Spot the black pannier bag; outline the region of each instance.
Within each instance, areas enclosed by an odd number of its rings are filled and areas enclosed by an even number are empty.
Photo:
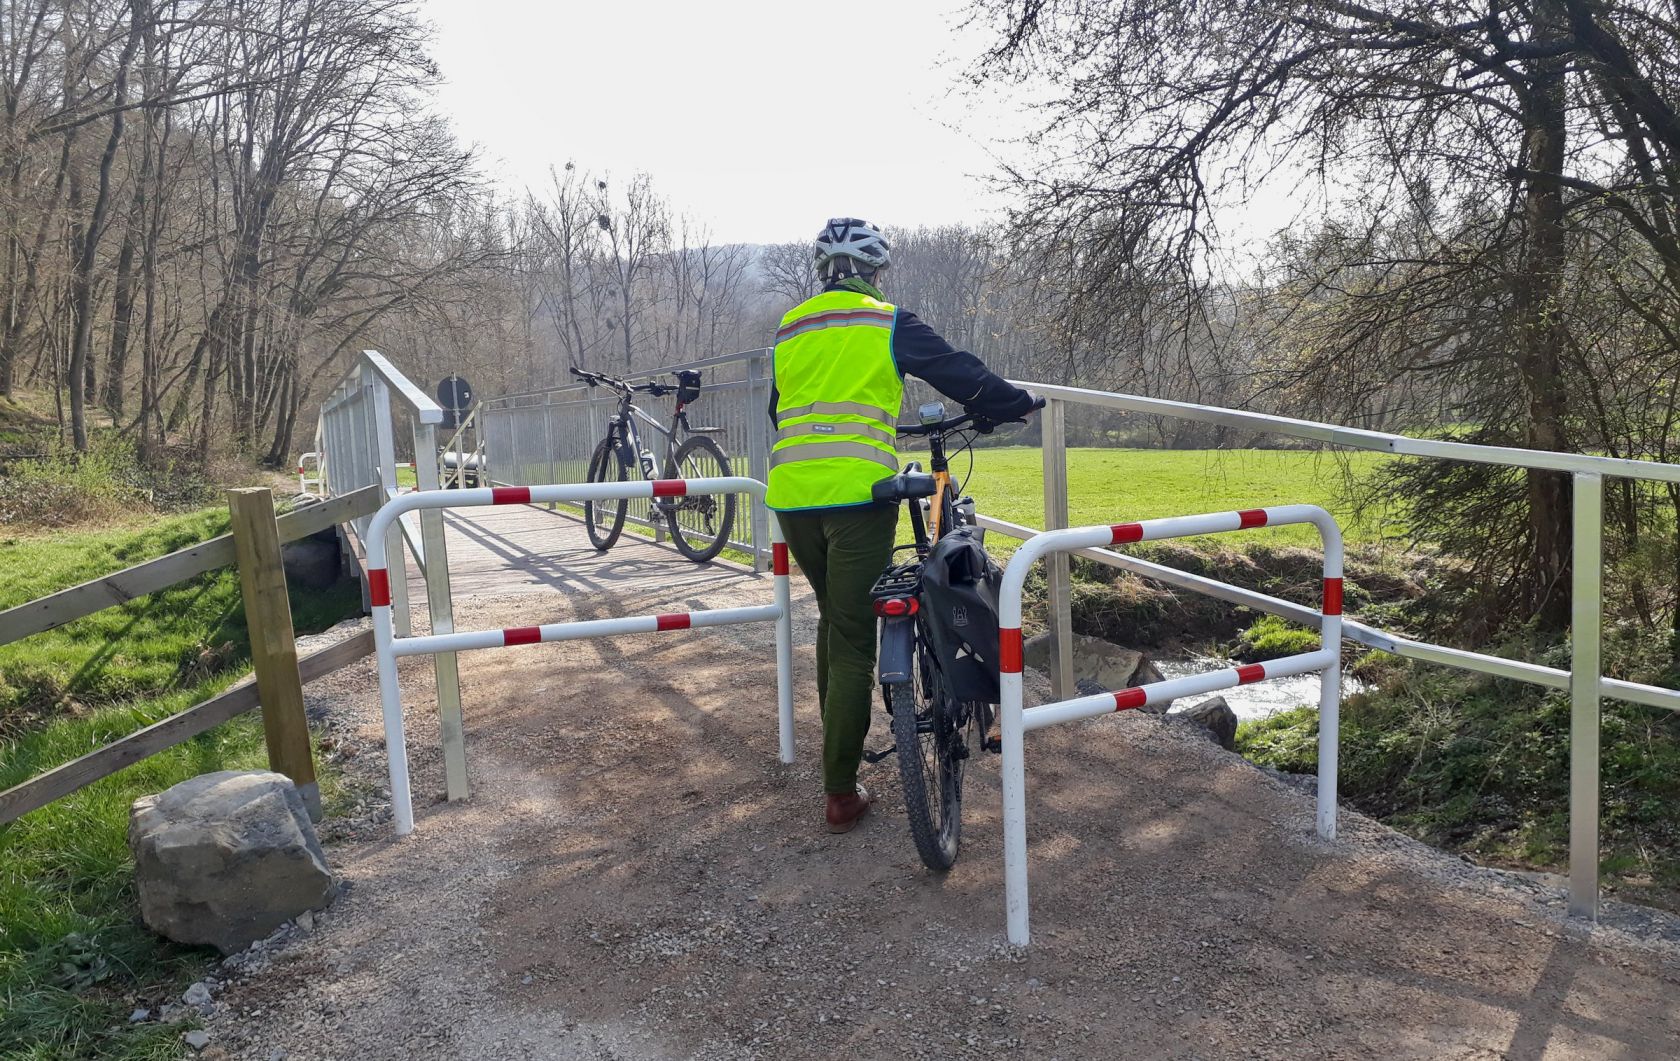
[[[676,400],[681,403],[690,403],[697,399],[701,391],[701,373],[696,370],[682,370],[677,373],[678,385]]]
[[[998,594],[1003,572],[984,550],[980,531],[965,526],[945,536],[934,545],[922,567],[921,584],[926,626],[940,670],[945,675],[956,700],[999,703],[999,645]]]

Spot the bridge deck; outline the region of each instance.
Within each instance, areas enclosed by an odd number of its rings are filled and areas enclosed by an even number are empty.
[[[971,764],[962,858],[948,875],[929,874],[913,854],[892,761],[864,769],[879,804],[852,835],[831,836],[821,828],[811,603],[797,598],[798,764],[777,764],[769,627],[730,628],[472,653],[461,656],[472,799],[446,806],[426,661],[403,661],[419,827],[401,842],[375,814],[328,822],[331,858],[355,886],[265,975],[230,988],[211,1028],[240,1057],[611,1058],[1297,1058],[1659,1058],[1680,1054],[1680,933],[1664,918],[1647,918],[1643,941],[1566,922],[1557,881],[1474,869],[1347,811],[1337,844],[1314,841],[1312,795],[1271,778],[1184,728],[1131,714],[1034,733],[1027,748],[1035,946],[1026,955],[1004,946],[997,769],[990,756]],[[576,521],[533,509],[502,509],[450,520],[461,629],[767,600],[770,580],[724,567],[700,568],[631,535],[604,557],[588,547]],[[372,668],[364,665],[308,687],[311,703],[325,715],[352,792],[377,805],[384,765]]]

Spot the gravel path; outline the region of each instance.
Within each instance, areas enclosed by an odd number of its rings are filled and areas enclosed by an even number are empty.
[[[1194,731],[1133,714],[1044,731],[1028,740],[1034,946],[1027,954],[1004,945],[996,760],[987,757],[972,771],[962,859],[944,878],[921,869],[907,834],[892,761],[865,770],[881,802],[855,833],[833,837],[821,829],[815,710],[801,706],[797,765],[775,762],[773,666],[762,627],[476,653],[461,658],[473,799],[444,805],[428,665],[404,661],[419,829],[404,842],[390,839],[377,700],[370,661],[307,687],[361,808],[323,830],[349,891],[311,926],[244,957],[217,1002],[207,1055],[264,1059],[479,1058],[742,1059],[958,1057],[1105,1058],[1671,1058],[1680,1055],[1680,931],[1671,919],[1627,909],[1592,933],[1564,919],[1558,881],[1477,869],[1344,810],[1342,839],[1329,846],[1312,839],[1312,796],[1221,751]],[[537,596],[459,602],[461,629],[764,600],[768,580],[745,579],[699,597],[643,584],[610,598]],[[809,602],[801,602],[800,701],[813,700]],[[883,714],[871,743],[886,741]]]

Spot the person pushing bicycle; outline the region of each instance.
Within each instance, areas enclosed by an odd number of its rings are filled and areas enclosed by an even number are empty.
[[[894,443],[905,375],[919,378],[971,412],[999,423],[1022,418],[1035,407],[1035,397],[988,370],[976,356],[954,348],[911,312],[886,301],[879,286],[890,263],[890,246],[875,227],[857,218],[831,218],[815,240],[814,253],[824,291],[792,308],[781,320],[773,352],[770,415],[775,432],[765,503],[777,514],[789,551],[813,589],[818,604],[817,679],[823,730],[823,773],[826,825],[831,832],[848,832],[869,809],[871,795],[856,781],[870,722],[875,677],[876,621],[870,591],[878,575],[892,562],[898,505],[873,501],[873,484],[900,470]]]

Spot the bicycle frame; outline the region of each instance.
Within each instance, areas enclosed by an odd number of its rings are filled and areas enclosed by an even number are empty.
[[[668,464],[674,455],[678,440],[678,429],[688,429],[685,412],[680,408],[675,412],[670,429],[665,426],[634,404],[631,392],[620,393],[617,425],[609,425],[608,438],[612,437],[615,428],[624,444],[629,447],[632,456],[645,479],[656,479],[660,477],[659,464],[649,468],[642,463],[641,456],[643,452],[642,437],[637,425],[637,419],[650,426],[665,439],[663,458]]]

